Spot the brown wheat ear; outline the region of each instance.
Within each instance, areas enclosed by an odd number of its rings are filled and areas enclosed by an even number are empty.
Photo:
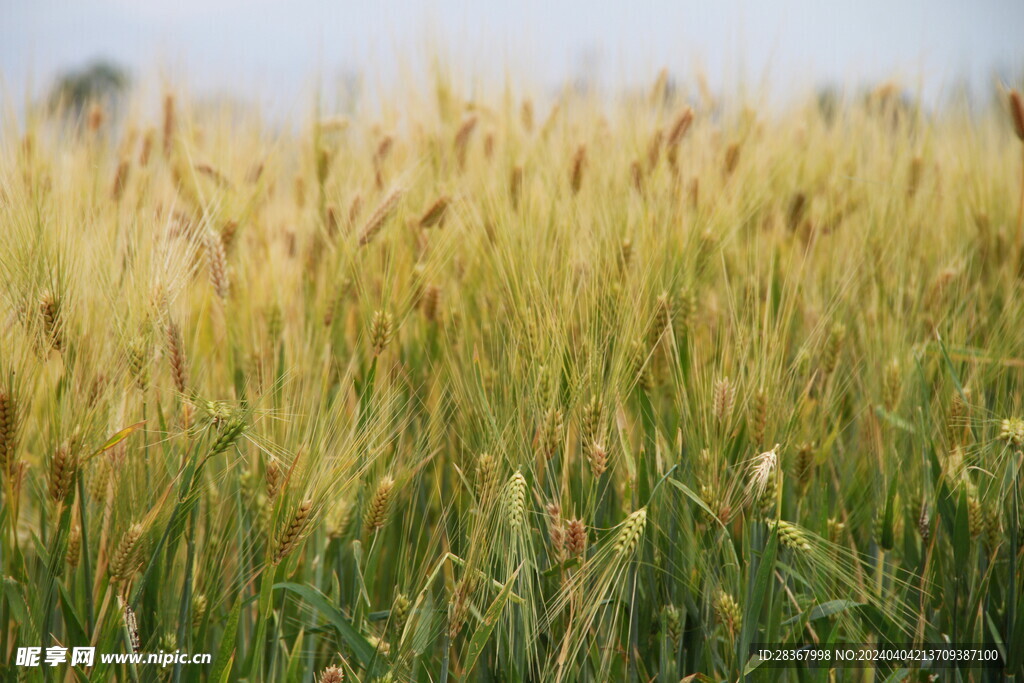
[[[552,550],[552,553],[557,561],[564,559],[566,543],[565,525],[561,517],[561,507],[557,501],[549,502],[545,507],[548,517],[548,527]]]
[[[727,376],[716,381],[714,386],[713,409],[715,420],[720,424],[726,423],[731,415],[735,399],[735,389]]]
[[[643,193],[643,183],[644,179],[642,167],[639,161],[634,160],[630,166],[630,174],[633,187],[639,193]]]
[[[39,307],[45,336],[48,343],[57,351],[61,351],[64,345],[63,322],[61,299],[50,291],[46,291],[41,295]]]
[[[49,496],[55,502],[61,502],[68,496],[78,468],[78,459],[75,451],[70,445],[62,445],[54,452],[51,462],[49,485]]]
[[[386,311],[378,310],[374,314],[371,320],[370,331],[370,339],[374,355],[379,356],[389,344],[394,335],[394,320],[392,315]]]
[[[666,143],[666,146],[670,148],[677,146],[681,141],[688,131],[694,119],[694,113],[692,108],[686,107],[677,117],[670,129]]]
[[[586,162],[587,153],[586,146],[581,144],[577,149],[573,156],[570,177],[570,184],[573,194],[578,194],[581,188],[582,184],[583,173]]]
[[[1014,131],[1019,140],[1024,144],[1024,99],[1018,91],[1012,90],[1009,95],[1009,104],[1014,127]],[[1016,248],[1019,259],[1024,259],[1024,254],[1021,249],[1024,245],[1024,169],[1022,169],[1016,236]],[[1021,151],[1024,152],[1024,146]]]
[[[1008,97],[1009,101],[1010,111],[1014,127],[1014,132],[1020,141],[1024,143],[1024,97],[1016,90],[1011,90]]]
[[[78,566],[81,555],[81,530],[79,525],[75,525],[71,528],[65,559],[66,563],[69,568],[73,570]]]
[[[358,238],[358,245],[364,246],[372,241],[395,210],[403,194],[402,188],[394,188],[382,201],[367,220],[360,232]]]
[[[87,123],[89,131],[94,134],[97,133],[102,126],[105,120],[105,113],[102,106],[99,102],[94,102],[91,106],[88,113]]]
[[[725,152],[723,166],[723,172],[726,177],[730,177],[737,168],[740,156],[740,145],[734,142],[729,145]]]
[[[143,137],[138,158],[138,164],[141,168],[147,166],[151,155],[154,142],[155,132],[153,129],[148,129]]]
[[[512,168],[510,175],[509,188],[509,194],[513,209],[517,209],[519,205],[523,181],[523,168],[520,164]]]
[[[206,255],[208,261],[210,280],[215,292],[220,299],[226,300],[230,291],[230,285],[225,247],[221,236],[213,230],[209,230],[205,239]]]
[[[279,537],[274,556],[274,565],[280,564],[297,546],[302,539],[313,504],[312,499],[306,499],[299,504],[288,523]]]
[[[478,120],[476,116],[472,115],[465,120],[457,131],[454,141],[454,145],[460,170],[465,164],[468,146],[472,134],[476,127]]]
[[[265,478],[266,492],[268,499],[273,500],[279,492],[285,475],[276,460],[271,459],[267,461],[265,468]]]
[[[168,359],[171,367],[171,372],[176,391],[180,394],[185,394],[188,383],[188,369],[180,327],[173,321],[168,321],[166,331]]]
[[[586,526],[581,519],[576,518],[568,522],[566,526],[565,543],[566,554],[571,557],[579,557],[585,553],[587,542],[587,535]]]
[[[361,195],[357,194],[356,193],[350,201],[348,213],[348,219],[350,228],[354,226],[355,222],[358,220],[362,207],[362,200]]]
[[[652,135],[647,147],[647,167],[649,171],[653,172],[656,168],[660,160],[664,136],[664,130],[658,129]]]
[[[112,581],[119,582],[126,580],[138,569],[138,559],[140,543],[144,528],[140,523],[134,523],[123,534],[112,556],[109,566],[109,573]]]
[[[164,99],[163,108],[163,151],[165,156],[169,156],[172,148],[176,117],[175,112],[175,99],[173,94],[167,94]]]
[[[525,132],[529,133],[532,132],[534,125],[534,110],[532,100],[527,99],[522,102],[520,113],[520,118],[522,126]]]
[[[450,203],[450,197],[443,195],[431,204],[424,212],[418,221],[421,228],[427,228],[441,225],[444,219]]]
[[[328,666],[322,671],[318,680],[318,683],[343,683],[345,676],[344,671],[341,667],[335,666]]]
[[[367,508],[364,524],[367,533],[374,533],[385,525],[389,511],[394,485],[394,479],[388,475],[381,479]]]
[[[13,392],[8,389],[0,389],[0,474],[5,476],[10,470],[15,458],[18,441],[19,423],[19,414],[17,401]]]
[[[431,284],[424,291],[421,303],[421,309],[427,319],[432,322],[436,321],[440,295],[440,288],[436,285]]]
[[[608,469],[608,456],[607,451],[603,445],[595,442],[588,451],[587,455],[591,468],[592,473],[595,478],[599,477]]]
[[[111,193],[112,199],[116,202],[120,201],[124,193],[127,184],[130,168],[130,160],[126,157],[119,162],[115,175],[115,178],[112,187]]]

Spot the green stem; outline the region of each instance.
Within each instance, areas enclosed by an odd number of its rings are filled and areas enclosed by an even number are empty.
[[[179,621],[177,633],[177,647],[183,648],[188,647],[185,638],[188,632],[187,628],[190,623],[191,599],[193,587],[193,572],[195,553],[195,527],[198,508],[193,508],[189,521],[189,527],[186,541],[187,555],[183,588],[179,609]],[[173,678],[174,683],[179,683],[181,674],[182,663],[177,662],[174,669]]]
[[[91,588],[93,586],[92,567],[88,550],[90,546],[88,539],[88,520],[84,486],[82,477],[78,477],[77,485],[79,502],[79,516],[81,548],[81,559],[83,567],[84,579],[86,588],[85,593],[87,626],[91,635],[95,626],[94,621],[94,599]]]

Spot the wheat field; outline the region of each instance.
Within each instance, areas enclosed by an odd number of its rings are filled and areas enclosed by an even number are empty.
[[[337,116],[316,98],[284,126],[255,111],[209,106],[172,87],[156,101],[7,116],[0,142],[0,562],[3,578],[0,642],[4,679],[79,681],[651,681],[1002,680],[1002,672],[968,668],[770,668],[751,655],[753,643],[975,643],[999,650],[1007,674],[1024,672],[1021,469],[1024,458],[1024,252],[1021,237],[1024,106],[1007,90],[985,106],[920,107],[895,84],[825,102],[811,97],[771,110],[752,99],[670,86],[666,79],[612,101],[570,90],[545,98],[510,81],[469,95],[440,73]],[[18,648],[81,645],[103,652],[209,652],[208,664],[15,667]]]

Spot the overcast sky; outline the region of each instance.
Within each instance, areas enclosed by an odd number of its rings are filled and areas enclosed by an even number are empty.
[[[0,0],[0,91],[20,101],[28,87],[38,93],[61,71],[103,56],[128,66],[136,76],[165,72],[201,91],[224,91],[285,103],[308,91],[317,72],[328,78],[355,71],[380,84],[394,78],[399,66],[421,65],[428,44],[443,46],[452,62],[464,69],[498,75],[506,65],[531,78],[539,86],[552,86],[589,68],[608,86],[651,82],[661,66],[683,77],[702,63],[715,84],[767,82],[781,92],[833,82],[858,85],[896,74],[911,88],[939,95],[952,81],[966,77],[980,90],[991,86],[995,72],[1007,76],[1024,72],[1024,0],[677,0],[617,2],[594,0],[435,0],[431,1],[259,0]]]

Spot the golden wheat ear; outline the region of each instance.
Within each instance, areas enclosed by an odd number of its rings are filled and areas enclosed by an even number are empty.
[[[303,538],[313,504],[312,499],[305,499],[296,507],[287,523],[279,535],[273,557],[274,564],[280,564],[297,546]]]
[[[388,219],[395,211],[404,193],[403,188],[396,188],[387,194],[367,220],[359,232],[358,244],[363,247],[373,241]]]
[[[1008,97],[1010,112],[1015,134],[1020,141],[1024,142],[1024,97],[1016,90],[1011,90]]]
[[[369,503],[364,518],[364,526],[367,533],[373,533],[383,528],[388,518],[395,481],[391,476],[384,476],[379,482]]]
[[[587,150],[586,145],[581,144],[576,150],[572,158],[570,176],[570,185],[573,195],[578,194],[582,186],[583,177],[587,156]]]

